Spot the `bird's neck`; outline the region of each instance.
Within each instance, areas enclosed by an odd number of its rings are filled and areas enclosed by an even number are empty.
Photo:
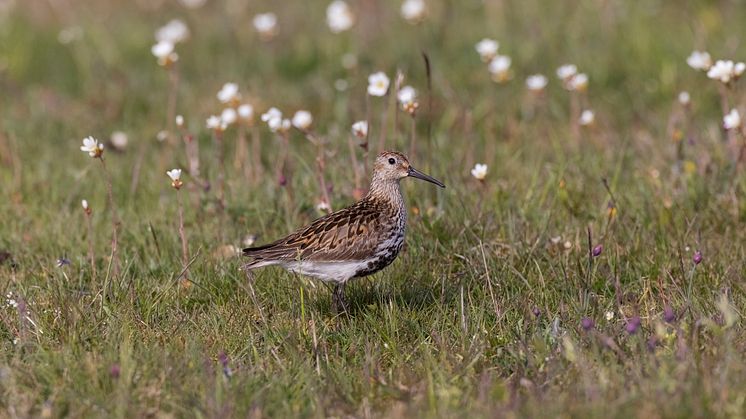
[[[370,188],[366,198],[383,204],[389,206],[398,211],[405,211],[405,205],[398,180],[389,180],[379,179],[374,176],[372,180]]]

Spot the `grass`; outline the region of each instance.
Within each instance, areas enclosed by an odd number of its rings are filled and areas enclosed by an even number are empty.
[[[716,58],[744,59],[744,10],[737,1],[654,2],[430,1],[429,19],[415,27],[398,17],[399,2],[350,2],[359,17],[353,31],[333,36],[324,24],[326,2],[250,5],[218,0],[192,11],[174,2],[74,2],[62,9],[57,2],[21,2],[0,13],[0,243],[0,291],[13,296],[0,311],[0,404],[6,417],[261,416],[451,417],[456,416],[741,417],[746,410],[743,313],[746,264],[746,176],[726,144],[717,83],[687,67],[685,59],[693,48],[706,49]],[[192,37],[178,47],[180,80],[177,110],[199,143],[203,176],[214,182],[218,174],[205,118],[222,110],[214,95],[226,81],[235,81],[259,113],[274,105],[288,113],[303,108],[314,113],[314,130],[327,140],[326,176],[334,209],[352,202],[353,182],[347,146],[350,124],[366,116],[365,86],[370,72],[402,70],[421,97],[415,166],[447,183],[445,192],[415,180],[402,181],[411,214],[406,249],[389,269],[346,287],[352,308],[348,316],[331,315],[329,288],[271,267],[248,281],[231,251],[252,233],[265,243],[317,218],[316,148],[295,131],[291,135],[288,179],[294,193],[291,206],[272,172],[282,144],[259,122],[265,175],[254,183],[233,165],[237,134],[233,127],[225,133],[226,189],[224,223],[214,190],[202,193],[187,174],[181,194],[191,260],[189,288],[178,283],[183,268],[177,221],[177,198],[164,171],[187,166],[183,145],[157,142],[156,134],[166,127],[169,78],[149,52],[155,29],[175,16],[187,21]],[[125,151],[104,151],[121,226],[119,238],[120,274],[110,269],[111,212],[101,165],[78,150],[85,135],[106,139],[116,129],[129,134]],[[591,77],[586,105],[596,111],[596,124],[573,136],[568,93],[561,88],[553,70],[570,61]],[[472,45],[484,37],[494,37],[513,60],[513,80],[501,86],[491,81]],[[253,14],[275,9],[281,28],[276,39],[262,43],[249,25]],[[388,146],[408,150],[410,120],[402,114],[397,127],[387,118]],[[526,91],[522,80],[538,71],[551,79],[543,100],[536,102]],[[91,202],[97,276],[92,276],[82,198]],[[377,144],[384,99],[370,98],[372,146]],[[83,29],[78,40],[60,45],[57,34],[70,26]],[[432,62],[432,110],[429,105],[422,51]],[[693,103],[685,117],[675,99],[680,90],[690,91]],[[490,165],[483,184],[468,175],[475,162]],[[731,106],[744,106],[743,85],[727,91]],[[345,52],[357,55],[357,65],[347,70],[340,63]],[[349,85],[342,93],[333,88],[339,78]],[[594,328],[584,331],[581,319],[593,319]],[[599,257],[588,256],[598,243],[604,247]],[[143,150],[136,188],[131,183]],[[680,129],[684,143],[671,140]],[[667,306],[676,317],[663,319]],[[55,266],[65,256],[71,264]]]

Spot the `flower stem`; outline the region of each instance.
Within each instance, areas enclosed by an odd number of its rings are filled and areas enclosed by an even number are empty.
[[[177,66],[173,64],[168,71],[170,86],[167,107],[167,125],[166,125],[168,132],[169,143],[174,145],[175,141],[174,129],[176,106],[178,93],[179,73]]]
[[[219,222],[218,229],[218,237],[221,244],[223,241],[223,231],[225,208],[225,190],[224,183],[225,175],[223,141],[223,133],[216,130],[213,137],[215,144],[215,151],[216,163],[218,170],[216,181],[216,191],[218,203],[218,214],[219,212],[218,221]]]
[[[414,158],[414,157],[416,150],[416,120],[413,114],[411,120],[412,120],[410,136],[410,150],[409,154],[410,158]]]
[[[92,221],[90,213],[86,210],[85,214],[88,233],[88,255],[90,260],[92,280],[94,283],[96,279],[96,268],[94,251],[93,234],[93,230]]]
[[[262,175],[261,148],[260,133],[258,127],[252,127],[251,133],[252,139],[253,178],[254,184],[258,183]]]
[[[186,281],[189,277],[188,264],[189,266],[188,245],[184,229],[183,212],[183,208],[180,195],[178,189],[177,192],[178,218],[179,225],[178,229],[181,241],[182,249],[183,273],[182,277],[182,281]]]
[[[108,197],[112,215],[112,242],[111,247],[113,276],[117,278],[119,274],[118,251],[118,229],[120,224],[116,208],[113,197],[113,189],[111,177],[106,165],[105,161],[102,156],[100,159],[104,173],[106,178]]]
[[[356,154],[354,139],[354,135],[349,135],[348,138],[349,150],[350,154],[351,164],[353,168],[354,180],[354,187],[356,190],[361,188],[361,178],[359,165],[358,160]]]

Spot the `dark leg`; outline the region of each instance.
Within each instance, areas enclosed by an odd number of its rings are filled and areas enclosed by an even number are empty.
[[[335,285],[332,296],[332,309],[335,315],[338,315],[348,311],[348,307],[345,298],[344,293],[345,283],[340,283]]]

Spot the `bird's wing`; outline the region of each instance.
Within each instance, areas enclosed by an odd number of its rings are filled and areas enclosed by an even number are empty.
[[[255,262],[266,261],[287,261],[298,260],[321,261],[357,260],[368,258],[374,251],[380,241],[382,217],[381,210],[362,201],[356,204],[315,220],[312,224],[273,243],[258,247],[244,249],[244,255],[254,258]]]

